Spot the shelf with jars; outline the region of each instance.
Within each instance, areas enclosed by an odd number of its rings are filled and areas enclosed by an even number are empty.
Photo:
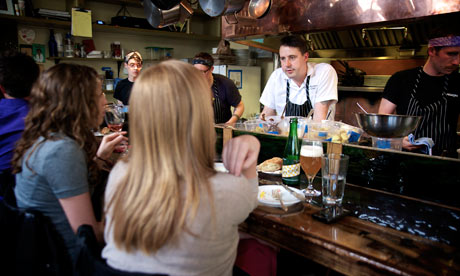
[[[127,34],[132,34],[150,36],[165,37],[179,39],[187,39],[210,41],[219,41],[220,37],[211,35],[186,33],[182,32],[173,32],[160,30],[146,29],[127,27],[116,26],[108,25],[100,25],[93,22],[92,27],[94,32],[105,32]],[[71,22],[52,19],[36,18],[32,17],[20,16],[14,16],[10,15],[0,14],[0,19],[4,19],[13,20],[20,24],[32,26],[37,26],[50,28],[54,28],[71,29]]]

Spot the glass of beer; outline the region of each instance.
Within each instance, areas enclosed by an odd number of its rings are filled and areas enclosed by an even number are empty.
[[[307,139],[303,139],[301,148],[300,153],[300,160],[301,166],[307,177],[308,181],[308,186],[304,192],[307,197],[311,197],[320,196],[322,192],[315,190],[312,184],[315,177],[321,168],[322,157],[323,153],[323,146],[321,141],[311,140]]]

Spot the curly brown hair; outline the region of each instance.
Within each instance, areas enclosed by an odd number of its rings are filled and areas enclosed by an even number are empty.
[[[73,64],[58,64],[45,71],[39,78],[32,89],[29,104],[30,110],[25,119],[25,130],[16,147],[13,159],[13,173],[18,173],[22,171],[22,160],[26,158],[25,164],[29,169],[28,160],[39,144],[33,146],[39,137],[43,137],[42,143],[47,140],[59,139],[51,134],[56,133],[61,133],[74,140],[86,153],[86,159],[89,171],[92,179],[97,176],[97,165],[93,159],[96,155],[98,144],[90,128],[96,128],[98,124],[97,119],[99,115],[98,99],[96,93],[96,89],[99,84],[97,71],[89,67]],[[28,156],[24,156],[30,147],[33,147]]]

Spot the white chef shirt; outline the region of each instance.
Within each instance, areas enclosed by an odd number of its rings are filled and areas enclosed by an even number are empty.
[[[308,69],[306,78],[305,78],[300,87],[283,72],[281,68],[276,69],[271,75],[263,91],[260,101],[263,105],[275,110],[277,114],[281,114],[286,104],[286,85],[288,78],[290,85],[290,95],[289,99],[292,103],[300,105],[304,104],[307,101],[305,87],[306,79],[310,75],[309,90],[309,97],[313,107],[318,102],[333,100],[335,102],[330,106],[334,106],[338,99],[337,90],[337,73],[331,65],[326,63],[315,63],[307,62]]]

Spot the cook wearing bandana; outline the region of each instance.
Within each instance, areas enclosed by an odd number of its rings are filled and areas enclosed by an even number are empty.
[[[279,51],[281,66],[272,73],[263,91],[260,101],[264,106],[261,116],[281,115],[286,106],[285,116],[307,116],[311,109],[314,109],[314,119],[318,121],[326,119],[329,109],[334,116],[335,104],[337,101],[337,75],[334,69],[331,65],[324,63],[312,63],[308,62],[308,53],[306,43],[303,39],[298,36],[287,36],[281,39],[281,45]]]
[[[221,75],[212,73],[214,68],[213,66],[214,60],[210,54],[202,52],[194,56],[192,63],[194,67],[201,71],[208,82],[213,94],[214,120],[216,124],[222,123],[234,126],[235,124],[242,115],[244,111],[244,105],[239,92],[233,81]],[[232,114],[231,107],[234,106],[234,110]]]
[[[117,100],[121,101],[125,105],[129,105],[129,100],[131,92],[132,87],[135,81],[139,75],[142,68],[142,64],[143,62],[142,57],[139,52],[133,51],[125,55],[124,66],[128,73],[128,78],[121,80],[117,85],[115,89],[114,96]]]
[[[379,109],[379,113],[388,114],[393,114],[422,116],[421,122],[414,132],[415,138],[426,137],[432,138],[435,144],[432,150],[434,155],[456,156],[456,148],[457,136],[456,131],[460,108],[460,76],[459,72],[460,50],[460,38],[459,34],[443,29],[434,31],[428,42],[428,58],[424,66],[398,72],[389,79],[385,87],[382,100]],[[406,136],[403,141],[403,148],[412,151],[417,151],[420,146],[411,145]]]

